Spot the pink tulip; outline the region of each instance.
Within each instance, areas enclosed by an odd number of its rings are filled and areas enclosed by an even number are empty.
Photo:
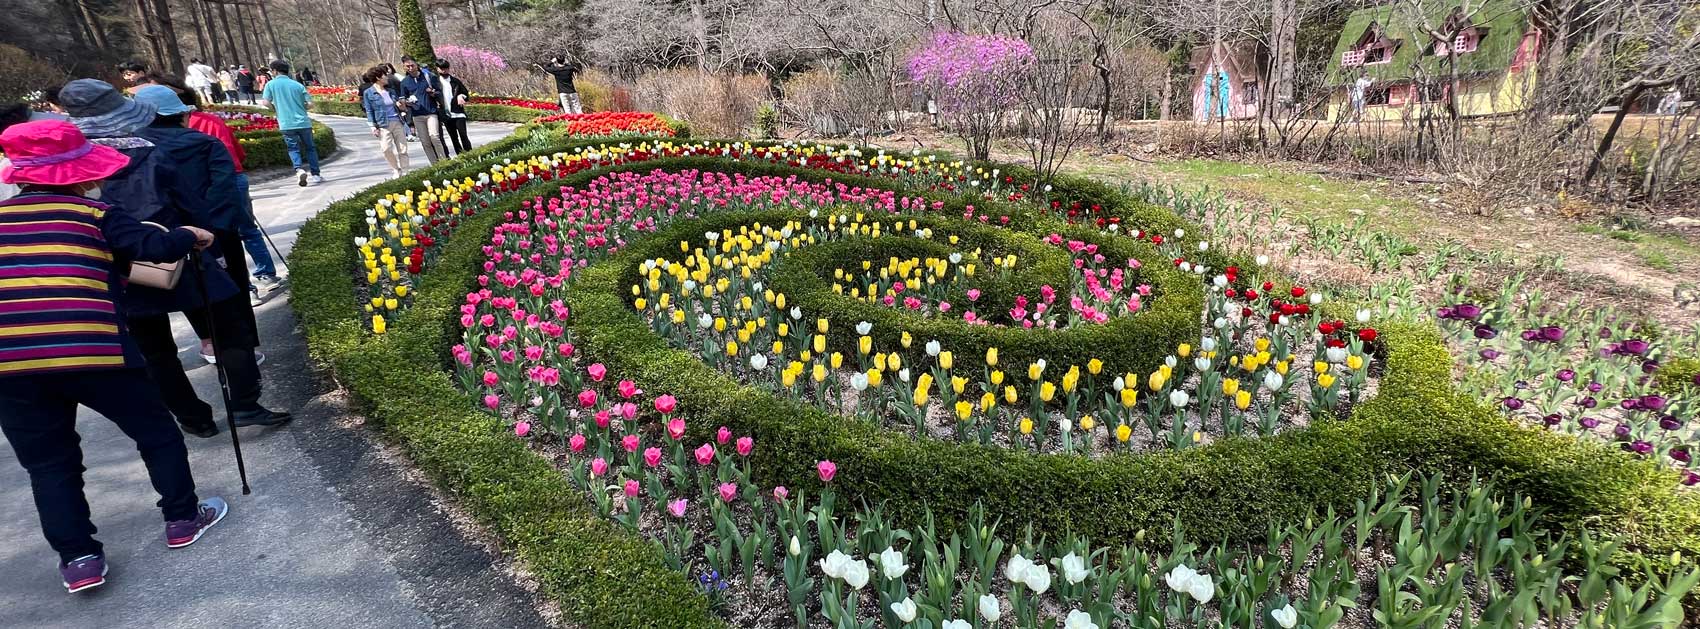
[[[680,439],[684,436],[686,428],[685,420],[675,418],[668,421],[666,425],[666,431],[669,437],[676,441]]]
[[[600,477],[608,470],[608,464],[602,457],[597,457],[592,460],[590,464],[590,469],[592,477]]]
[[[640,439],[638,435],[632,434],[634,435],[625,435],[622,439],[622,447],[628,452],[637,452],[640,445]]]
[[[969,289],[966,293],[966,295],[970,301],[977,301],[982,292],[978,289]]]
[[[673,413],[677,405],[677,399],[673,396],[664,394],[654,400],[654,406],[655,410],[665,415]]]
[[[482,380],[485,386],[494,387],[499,383],[499,375],[492,371],[485,371],[482,376]]]
[[[628,421],[635,419],[637,412],[637,406],[633,403],[628,402],[620,404],[619,408],[619,413]]]
[[[824,482],[831,482],[836,474],[837,470],[836,464],[830,460],[823,460],[818,462],[816,466],[819,477]]]
[[[598,397],[595,391],[587,389],[582,391],[578,394],[578,400],[582,408],[590,408],[596,405]]]
[[[520,421],[514,425],[514,433],[520,437],[525,437],[530,433],[531,429],[530,423],[525,421]]]
[[[694,451],[695,458],[699,465],[706,466],[712,462],[715,454],[715,450],[712,444],[704,443]]]
[[[777,501],[784,502],[788,497],[789,493],[787,488],[783,486],[775,486],[772,491],[773,498]]]
[[[586,438],[581,434],[576,434],[571,436],[568,441],[571,452],[577,453],[582,451],[586,445]]]
[[[746,436],[738,439],[736,443],[736,452],[741,456],[748,456],[753,449],[753,438]]]
[[[646,465],[650,467],[656,467],[660,462],[662,457],[662,453],[660,449],[656,447],[650,447],[643,450],[643,459]]]
[[[688,503],[686,499],[681,498],[669,502],[667,505],[668,512],[675,518],[683,518],[685,514]]]
[[[606,367],[601,363],[597,363],[590,365],[587,369],[587,373],[589,374],[593,381],[600,382],[606,377],[607,371]]]
[[[608,410],[604,409],[599,411],[594,414],[594,421],[599,428],[608,428],[610,424],[610,414]]]
[[[617,385],[618,392],[624,399],[629,399],[640,393],[634,382],[630,380],[621,380]]]
[[[717,442],[723,445],[727,443],[731,438],[732,434],[729,428],[724,426],[720,426],[717,431],[716,438]]]
[[[718,485],[718,493],[723,502],[730,502],[734,500],[738,494],[738,484],[729,482]]]
[[[639,494],[640,486],[638,481],[634,479],[629,479],[624,482],[623,487],[624,492],[627,497],[635,497]]]
[[[483,399],[484,403],[489,409],[494,410],[498,408],[500,401],[499,395],[491,394],[486,394]]]

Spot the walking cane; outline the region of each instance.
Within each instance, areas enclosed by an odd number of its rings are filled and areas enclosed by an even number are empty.
[[[242,487],[242,495],[250,495],[251,491],[248,480],[231,402],[230,384],[223,363],[214,363],[226,412],[227,425],[231,438]],[[196,278],[196,283],[206,312],[209,334],[215,353],[221,347],[216,324],[216,318],[213,314],[213,305],[210,299],[200,252],[196,251],[191,254],[194,274]]]

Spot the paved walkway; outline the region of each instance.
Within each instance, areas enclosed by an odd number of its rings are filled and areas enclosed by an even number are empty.
[[[80,417],[89,501],[112,569],[107,585],[91,592],[68,596],[59,582],[53,554],[41,537],[26,476],[9,447],[0,451],[0,628],[40,628],[113,626],[190,628],[493,627],[544,627],[535,597],[515,585],[499,555],[467,540],[406,468],[394,465],[343,410],[337,396],[311,374],[299,330],[284,293],[273,293],[257,311],[267,362],[265,404],[295,412],[297,420],[281,428],[244,428],[241,434],[253,495],[241,496],[228,434],[205,440],[186,436],[200,494],[224,496],[233,506],[230,516],[193,547],[167,551],[155,496],[132,443],[107,420],[85,411]],[[387,178],[389,172],[376,143],[360,119],[320,117],[336,131],[342,151],[323,167],[326,184],[299,189],[293,177],[256,185],[252,192],[258,219],[287,254],[300,224],[330,203]],[[181,357],[203,398],[218,406],[216,371],[198,358],[197,344],[185,321],[175,321]],[[474,123],[470,136],[479,145],[507,135],[511,126]],[[425,164],[421,148],[410,144],[416,164]]]

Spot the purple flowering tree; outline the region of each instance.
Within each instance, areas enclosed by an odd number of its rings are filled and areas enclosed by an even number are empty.
[[[945,31],[937,33],[907,60],[911,79],[929,91],[949,125],[965,140],[970,156],[975,159],[988,159],[991,141],[1005,127],[1009,113],[1021,104],[1024,88],[1036,65],[1036,57],[1031,46],[1021,38],[999,35],[974,35]]]
[[[504,59],[494,51],[455,45],[436,46],[435,53],[438,58],[448,60],[456,73],[470,80],[480,82],[508,68]]]

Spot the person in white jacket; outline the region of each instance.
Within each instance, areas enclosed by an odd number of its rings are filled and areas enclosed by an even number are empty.
[[[197,58],[191,58],[184,79],[185,84],[198,94],[203,105],[214,103],[213,91],[214,86],[218,81],[216,70],[212,67],[203,63]]]

